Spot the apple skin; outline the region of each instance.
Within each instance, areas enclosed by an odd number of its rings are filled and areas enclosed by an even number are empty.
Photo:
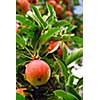
[[[28,89],[26,88],[18,88],[17,90],[16,88],[16,93],[18,93],[25,97],[26,96],[28,96],[28,93],[26,93],[23,91]]]
[[[30,63],[26,65],[25,76],[26,76],[26,80],[33,86],[34,86],[34,87],[43,85],[47,83],[51,75],[51,70],[49,66],[45,61],[37,59],[38,60],[34,60],[30,62]]]

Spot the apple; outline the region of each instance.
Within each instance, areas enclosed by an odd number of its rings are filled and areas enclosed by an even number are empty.
[[[28,96],[28,93],[26,93],[23,91],[28,89],[26,88],[18,88],[17,90],[16,88],[16,93],[18,93],[25,97],[26,96]]]
[[[59,48],[61,42],[59,41],[50,41],[48,49],[48,52],[51,53],[55,51]]]
[[[64,13],[68,16],[72,16],[74,14],[69,10]]]
[[[62,6],[60,4],[56,4],[55,7],[55,9],[58,14],[62,14],[63,10]]]
[[[22,14],[28,13],[26,12],[28,11],[32,8],[31,7],[30,3],[26,0],[17,0],[17,3],[16,8],[17,12],[21,13],[22,11]]]
[[[49,0],[48,3],[49,4],[53,5],[54,7],[56,5],[56,1],[54,0]]]
[[[50,43],[49,43],[48,51],[49,53],[52,53],[57,50],[57,54],[58,56],[62,57],[63,54],[62,45],[61,45],[61,41],[50,41]],[[64,48],[66,48],[67,51],[69,49],[68,46],[65,43]],[[58,50],[57,50],[58,49]]]
[[[31,85],[35,87],[38,86],[43,85],[47,83],[49,79],[51,74],[51,70],[49,66],[45,61],[38,59],[36,60],[34,60],[27,64],[26,66],[25,75],[26,79]]]

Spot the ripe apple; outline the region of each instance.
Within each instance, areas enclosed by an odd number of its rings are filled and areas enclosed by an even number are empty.
[[[74,14],[69,10],[64,13],[68,16],[72,16]]]
[[[20,13],[24,14],[31,9],[31,7],[30,3],[26,0],[17,0],[17,2],[16,9],[18,13]]]
[[[63,53],[61,42],[62,41],[50,41],[48,49],[48,52],[51,53],[57,50],[58,48],[57,55],[61,57],[62,57]],[[64,48],[66,48],[67,51],[69,49],[65,43]]]
[[[56,5],[56,1],[54,0],[49,0],[48,3],[49,4],[53,5],[54,7]]]
[[[63,10],[62,6],[60,4],[56,4],[55,7],[55,9],[58,14],[62,14]]]
[[[49,66],[45,61],[37,59],[38,60],[34,60],[30,62],[30,63],[26,65],[26,68],[25,73],[26,79],[29,83],[35,87],[38,86],[43,85],[47,83],[49,79],[51,74],[51,70]]]
[[[28,93],[26,93],[23,91],[28,89],[26,88],[18,88],[17,90],[16,88],[16,93],[18,93],[25,97],[26,96],[28,96]]]
[[[48,52],[51,53],[55,51],[59,48],[61,42],[59,41],[50,41],[48,49]]]

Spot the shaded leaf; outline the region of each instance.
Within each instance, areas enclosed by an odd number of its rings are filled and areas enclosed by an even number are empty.
[[[69,86],[67,86],[66,89],[66,91],[72,94],[78,98],[78,100],[81,100],[81,97],[78,93],[73,87]]]
[[[77,84],[77,87],[81,86],[82,84],[83,86],[83,78],[80,78]]]
[[[60,57],[59,57],[55,55],[55,58],[58,64],[62,69],[64,75],[65,81],[66,83],[68,76],[68,71],[67,67]]]

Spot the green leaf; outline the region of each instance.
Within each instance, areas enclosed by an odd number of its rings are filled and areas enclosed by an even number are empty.
[[[73,87],[69,86],[67,86],[66,89],[66,91],[72,94],[76,97],[79,99],[77,100],[81,100],[81,97],[78,93]]]
[[[56,13],[52,5],[48,4],[47,5],[48,11],[48,15],[51,17],[56,17]]]
[[[16,93],[16,100],[25,100],[25,97],[24,97],[18,93]]]
[[[68,55],[66,60],[65,61],[66,64],[68,65],[75,61],[83,56],[83,48],[78,49],[77,51],[75,51]]]
[[[70,38],[72,38],[72,39],[75,43],[76,44],[80,47],[84,46],[83,45],[83,38],[82,38],[78,36],[74,36]]]
[[[55,55],[54,58],[55,56],[56,61],[62,70],[64,75],[65,81],[65,85],[68,78],[68,71],[67,67],[60,57],[59,57]]]
[[[50,29],[46,32],[40,37],[40,44],[45,44],[53,35],[54,37],[54,34],[59,32],[60,30],[60,28],[52,28]]]
[[[47,26],[47,24],[43,19],[38,9],[34,6],[32,6],[32,9],[39,22],[43,27],[44,28],[48,27]]]
[[[74,95],[68,92],[66,92],[63,90],[55,90],[54,93],[56,96],[64,98],[66,100],[78,100]]]
[[[16,41],[20,46],[25,47],[25,41],[24,40],[20,35],[16,34]]]
[[[79,5],[79,0],[74,0],[74,5]]]
[[[56,23],[52,26],[59,27],[63,27],[70,24],[67,20],[62,20],[55,22]]]
[[[73,86],[74,76],[73,75],[69,75],[68,80],[68,85]]]
[[[78,27],[75,25],[71,25],[67,28],[67,32],[70,32],[76,28]]]
[[[65,47],[62,48],[63,52],[63,60],[64,62],[67,57],[67,51]]]
[[[52,24],[51,25],[55,23],[57,20],[56,13],[53,6],[49,4],[47,4],[48,13],[46,21],[48,22],[48,25]]]
[[[32,27],[36,26],[34,25],[36,24],[27,17],[22,15],[17,14],[16,16],[16,20],[20,21],[22,25],[26,25]]]
[[[81,86],[82,84],[83,86],[83,78],[80,78],[77,84],[77,87]]]

